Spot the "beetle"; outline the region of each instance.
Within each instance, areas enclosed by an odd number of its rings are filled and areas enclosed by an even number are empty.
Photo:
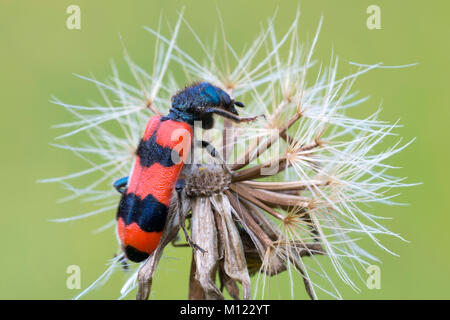
[[[166,116],[155,115],[150,118],[142,138],[137,147],[135,160],[129,177],[120,178],[112,185],[122,194],[116,214],[117,224],[117,234],[126,258],[135,262],[140,262],[146,259],[156,248],[162,236],[174,189],[178,194],[179,201],[183,185],[183,180],[179,178],[184,162],[193,143],[193,126],[195,121],[201,121],[203,129],[211,129],[214,125],[213,114],[218,115],[236,122],[247,122],[255,120],[257,116],[246,118],[240,118],[235,106],[244,107],[243,103],[233,99],[223,90],[207,82],[199,82],[186,87],[171,97],[171,108]],[[205,149],[214,157],[219,157],[214,147],[208,141],[201,141],[200,146]],[[192,242],[184,226],[184,219],[181,224],[187,241],[192,247],[204,251]]]

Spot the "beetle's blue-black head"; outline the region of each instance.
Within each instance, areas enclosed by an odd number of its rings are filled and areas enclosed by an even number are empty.
[[[213,126],[212,109],[221,109],[237,116],[239,115],[234,106],[244,107],[243,103],[235,101],[223,90],[207,82],[200,82],[187,87],[180,91],[172,97],[172,109],[170,110],[169,117],[173,118],[177,118],[188,123],[192,124],[196,121],[202,121],[202,125],[204,129],[209,129]]]

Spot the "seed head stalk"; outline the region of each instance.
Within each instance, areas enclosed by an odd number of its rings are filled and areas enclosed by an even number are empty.
[[[96,231],[110,231],[115,224],[110,218],[120,199],[110,185],[113,180],[129,174],[139,139],[150,116],[167,113],[171,105],[169,97],[189,81],[196,80],[211,82],[247,104],[241,116],[265,114],[256,121],[240,125],[218,119],[222,129],[210,132],[194,131],[196,135],[203,134],[218,150],[226,166],[207,156],[198,149],[192,149],[192,162],[186,165],[182,174],[187,183],[180,203],[173,198],[162,240],[154,253],[144,262],[136,267],[119,294],[121,299],[137,288],[137,299],[148,299],[155,271],[167,245],[181,246],[178,236],[184,216],[188,220],[193,241],[207,252],[193,250],[190,272],[188,297],[192,299],[223,299],[225,289],[232,298],[265,298],[277,276],[285,272],[291,289],[288,295],[294,299],[294,290],[300,279],[311,299],[326,295],[341,299],[339,280],[358,291],[358,285],[350,275],[355,273],[362,279],[361,271],[378,259],[356,244],[360,238],[368,238],[390,253],[378,238],[383,234],[403,239],[379,223],[380,218],[366,211],[369,204],[378,203],[393,205],[391,189],[413,185],[390,175],[393,167],[385,163],[387,159],[404,149],[409,143],[401,144],[401,140],[386,150],[380,151],[399,125],[378,120],[380,110],[362,120],[347,116],[347,109],[362,105],[368,98],[357,99],[352,87],[357,77],[382,65],[358,65],[355,72],[342,78],[337,77],[338,59],[333,57],[331,66],[316,68],[313,56],[322,23],[321,19],[311,45],[302,47],[298,34],[299,12],[283,37],[278,39],[273,18],[242,54],[238,54],[226,37],[225,28],[221,25],[223,56],[218,53],[218,36],[214,37],[211,51],[181,13],[168,38],[162,33],[160,21],[157,30],[144,28],[156,39],[152,72],[148,73],[133,62],[128,52],[124,49],[125,59],[137,85],[123,82],[114,63],[111,80],[103,83],[92,77],[78,76],[96,85],[105,103],[86,106],[68,104],[54,98],[52,102],[63,107],[74,115],[75,121],[56,126],[70,130],[56,138],[67,141],[81,134],[89,143],[78,145],[71,142],[54,144],[70,151],[87,163],[88,169],[42,182],[60,182],[71,194],[62,201],[78,199],[91,203],[95,210],[72,217],[53,219],[60,222],[76,220],[100,214],[109,214],[108,222]],[[202,57],[194,57],[178,45],[178,36],[181,26],[185,26],[204,53]],[[120,252],[109,264],[107,271],[77,298],[103,283],[122,266],[124,256]],[[85,187],[76,187],[71,181],[93,179]],[[171,72],[173,67],[184,71],[184,77],[175,78]],[[330,264],[337,275],[329,272]]]

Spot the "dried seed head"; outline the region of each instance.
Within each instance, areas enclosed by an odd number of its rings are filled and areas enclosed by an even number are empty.
[[[187,166],[186,170],[184,170],[185,192],[188,197],[202,197],[220,194],[229,189],[229,186],[231,182],[231,174],[225,171],[221,165],[213,164],[193,164]]]

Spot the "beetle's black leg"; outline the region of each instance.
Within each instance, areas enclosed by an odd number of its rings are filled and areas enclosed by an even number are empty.
[[[193,242],[190,237],[186,229],[185,224],[186,217],[183,212],[182,207],[183,209],[182,198],[182,191],[184,187],[184,181],[183,179],[179,179],[176,184],[176,185],[175,189],[177,193],[178,207],[178,211],[180,215],[180,225],[184,233],[185,237],[186,240],[191,247],[202,252],[202,253],[206,253],[207,251],[203,249]]]
[[[212,157],[217,157],[218,155],[216,151],[216,150],[213,145],[208,142],[209,141],[202,140],[201,143],[202,148],[205,148]]]
[[[128,183],[129,177],[127,176],[122,178],[121,178],[117,180],[113,183],[114,188],[120,193],[122,194],[125,190],[125,188]]]
[[[180,179],[177,181],[176,188],[175,187],[177,194],[178,208],[182,208],[181,195],[184,183],[184,180]],[[185,247],[190,246],[189,244],[181,243],[181,244],[176,242],[179,240],[178,235],[171,241],[171,244],[175,247]],[[180,222],[182,218],[184,221],[185,219],[186,218],[183,219],[183,214],[180,209],[179,211],[180,217]]]
[[[225,110],[216,108],[209,108],[204,111],[206,113],[213,113],[219,115],[223,117],[239,123],[242,122],[249,122],[254,121],[259,117],[264,117],[265,119],[265,115],[256,116],[245,118],[240,118],[239,116]]]
[[[177,247],[190,247],[190,245],[186,243],[179,243],[176,241],[180,240],[176,238],[171,241],[172,246]]]
[[[202,148],[206,149],[209,154],[214,158],[215,158],[219,159],[224,169],[225,170],[231,175],[233,175],[233,173],[228,167],[225,162],[225,161],[216,150],[213,145],[208,142],[209,141],[202,140],[201,143]]]
[[[120,262],[122,267],[122,271],[128,271],[129,269],[129,265],[126,258],[124,257],[126,256],[121,256],[118,260],[118,262]],[[117,256],[117,254],[114,254],[114,258],[118,257]]]

